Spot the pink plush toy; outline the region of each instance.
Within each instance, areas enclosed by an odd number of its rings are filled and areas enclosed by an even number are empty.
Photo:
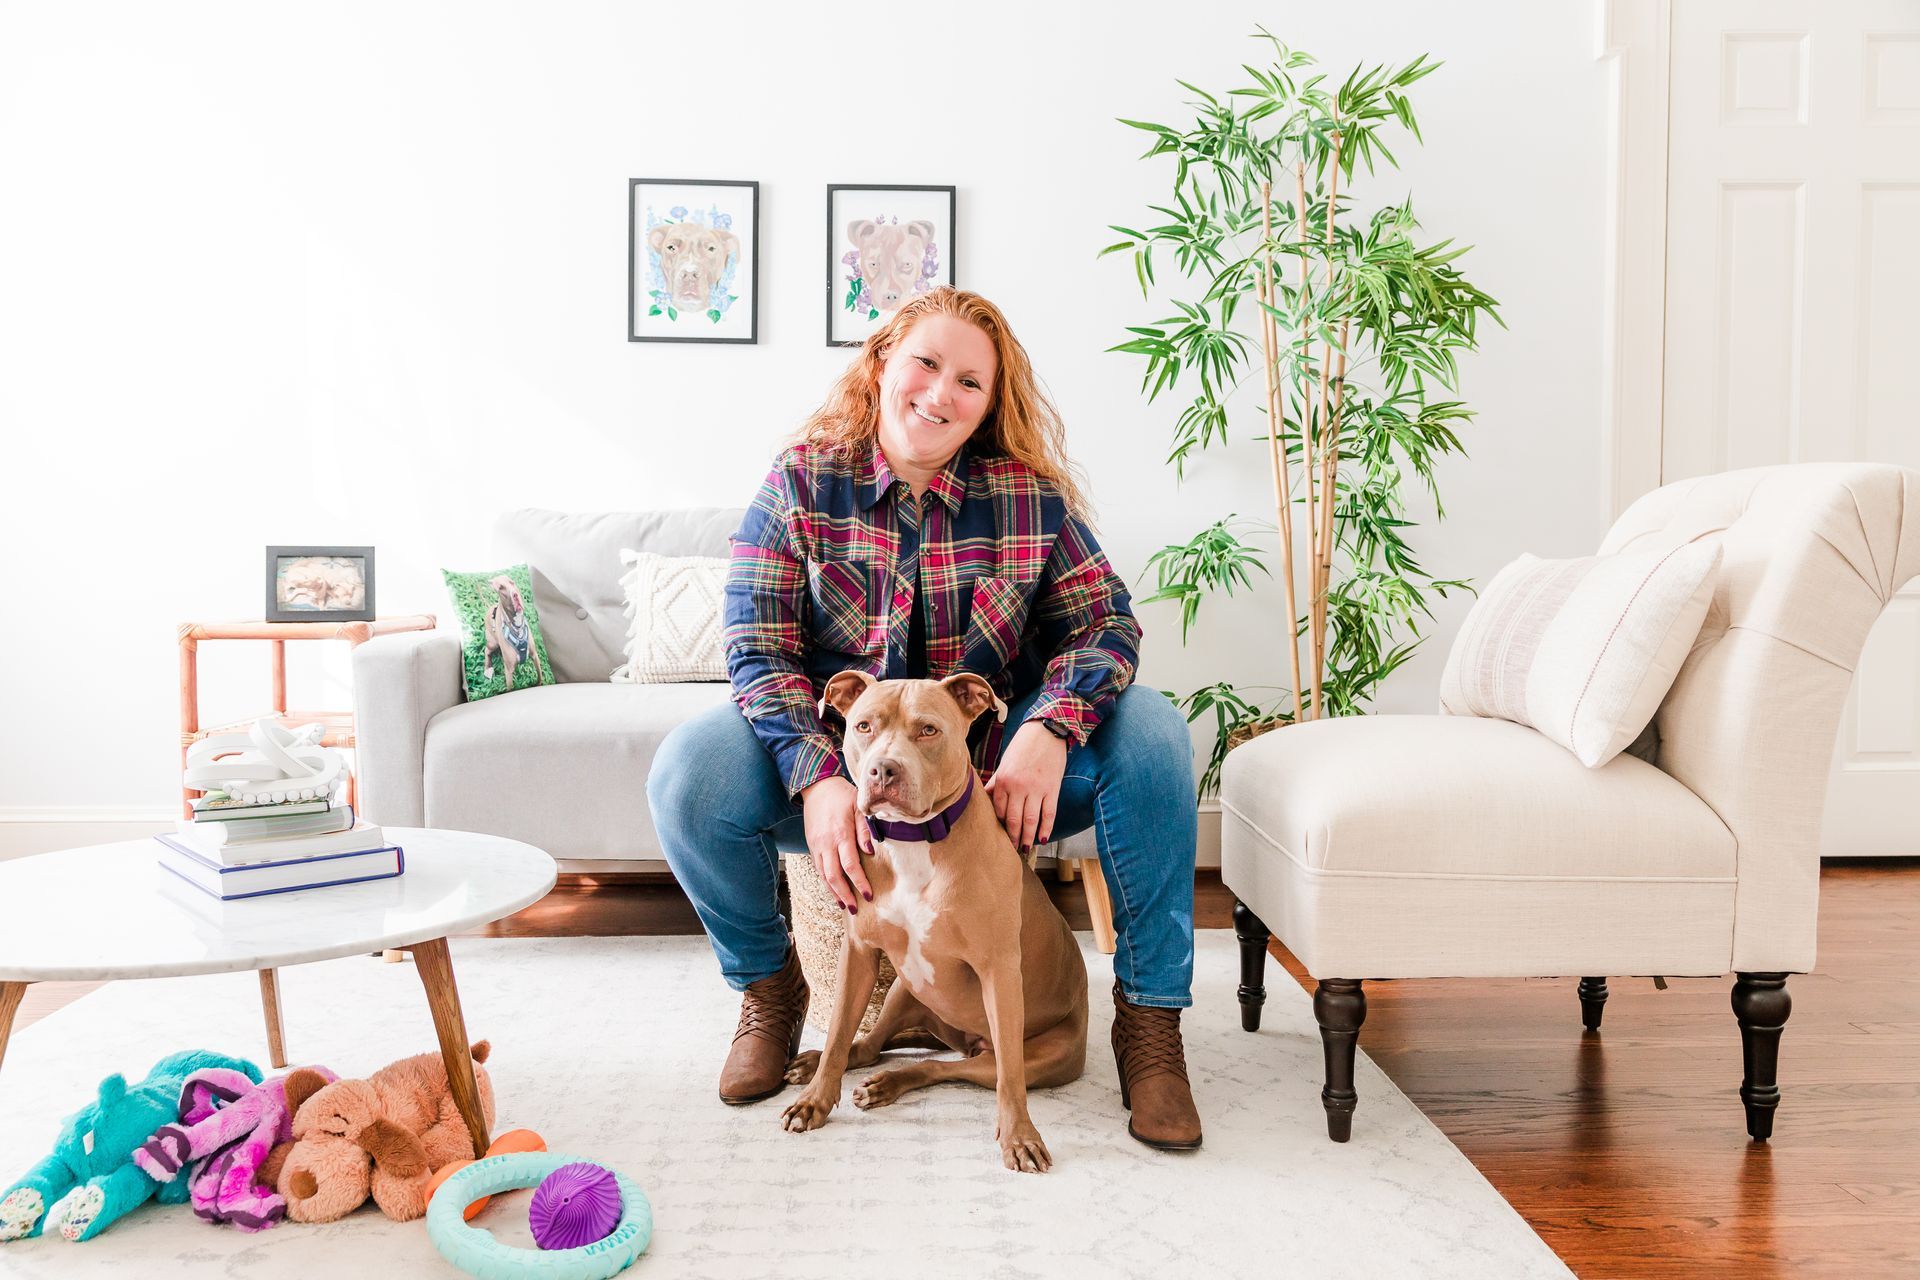
[[[166,1184],[187,1168],[194,1213],[211,1223],[229,1222],[243,1231],[263,1231],[286,1217],[286,1203],[260,1171],[275,1145],[291,1140],[292,1119],[301,1098],[289,1100],[285,1075],[257,1085],[236,1070],[206,1069],[188,1076],[178,1106],[179,1123],[163,1126],[131,1157],[137,1166],[155,1180]],[[338,1077],[323,1067],[305,1068],[329,1082]]]

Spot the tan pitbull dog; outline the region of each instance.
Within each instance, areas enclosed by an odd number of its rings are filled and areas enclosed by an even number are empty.
[[[921,1061],[867,1076],[853,1092],[853,1103],[863,1110],[886,1105],[910,1090],[945,1081],[966,1081],[997,1090],[996,1136],[1006,1168],[1038,1172],[1050,1168],[1051,1156],[1028,1115],[1026,1088],[1069,1084],[1083,1073],[1088,1025],[1088,979],[1074,934],[1005,832],[974,776],[966,739],[972,720],[991,707],[1004,719],[1006,709],[983,678],[967,672],[944,679],[880,681],[851,670],[829,679],[822,699],[845,717],[844,751],[862,815],[880,820],[867,876],[874,897],[870,907],[848,917],[826,1047],[797,1056],[787,1079],[807,1086],[783,1115],[783,1127],[798,1133],[821,1126],[839,1099],[844,1071],[876,1064],[886,1047],[935,1047],[909,1033],[922,1027],[965,1058]],[[884,951],[899,975],[870,1034],[855,1039]],[[892,823],[926,824],[935,839],[886,838]]]

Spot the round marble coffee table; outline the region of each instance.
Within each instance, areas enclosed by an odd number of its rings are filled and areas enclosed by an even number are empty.
[[[272,1066],[286,1066],[276,971],[279,967],[395,948],[411,951],[422,979],[456,1103],[469,1129],[477,1158],[491,1143],[483,1117],[446,937],[503,918],[543,898],[556,881],[556,863],[543,850],[502,837],[453,831],[388,827],[385,834],[404,850],[404,874],[390,879],[221,902],[159,867],[157,841],[137,840],[0,861],[0,1062],[23,991],[35,981],[129,979],[258,970]]]

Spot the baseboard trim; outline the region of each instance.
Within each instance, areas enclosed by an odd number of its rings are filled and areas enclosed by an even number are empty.
[[[79,822],[93,824],[124,822],[135,823],[172,823],[178,815],[178,809],[145,805],[120,806],[46,807],[0,807],[0,824]]]
[[[0,860],[72,848],[77,848],[143,838],[172,830],[179,817],[176,810],[159,810],[144,806],[101,806],[81,808],[0,808]]]

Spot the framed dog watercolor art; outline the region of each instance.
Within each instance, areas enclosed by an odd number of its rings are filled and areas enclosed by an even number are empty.
[[[375,616],[375,559],[373,546],[270,546],[266,548],[266,620],[272,622],[335,622],[372,620]]]
[[[956,283],[954,249],[956,188],[952,186],[899,186],[829,185],[827,195],[827,346],[856,347],[902,303],[939,285]]]
[[[750,181],[706,181],[631,178],[629,198],[629,341],[757,343],[759,183]]]

